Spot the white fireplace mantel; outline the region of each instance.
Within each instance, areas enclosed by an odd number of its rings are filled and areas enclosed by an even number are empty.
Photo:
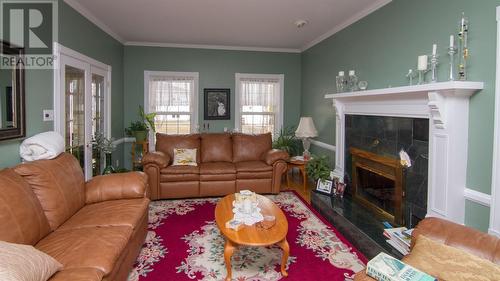
[[[462,224],[464,223],[464,211],[465,205],[464,192],[466,188],[466,178],[469,116],[469,98],[484,87],[483,82],[471,82],[451,81],[437,83],[344,93],[324,95],[328,99],[332,99],[336,114],[336,142],[335,173],[344,174],[345,156],[345,115],[364,115],[421,118],[429,119],[429,170],[427,215],[441,217]]]

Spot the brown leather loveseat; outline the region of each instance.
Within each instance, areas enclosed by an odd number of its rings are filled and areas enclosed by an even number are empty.
[[[423,235],[433,240],[451,247],[457,248],[476,256],[490,261],[500,266],[500,239],[495,237],[468,227],[451,222],[440,218],[428,217],[421,221],[412,233],[411,249],[415,246],[416,240],[419,235]],[[374,281],[376,280],[366,275],[366,271],[360,271],[355,276],[354,281]],[[401,260],[418,268],[418,266],[409,261],[415,253],[411,253]],[[459,266],[468,267],[465,262]],[[500,280],[500,275],[497,279],[494,280]]]
[[[271,134],[252,135],[241,134],[218,133],[210,134],[170,135],[156,134],[156,151],[146,154],[143,158],[144,171],[148,175],[151,192],[151,199],[181,198],[192,197],[221,196],[247,189],[260,193],[279,193],[282,175],[286,171],[287,165],[285,161],[289,156],[286,152],[272,149],[272,139]],[[177,148],[197,148],[197,166],[171,166],[174,157],[173,150]]]
[[[54,159],[30,162],[0,171],[0,239],[6,242],[31,245],[53,257],[63,265],[63,269],[53,276],[49,281],[96,281],[100,280],[113,281],[125,281],[140,251],[146,237],[147,229],[149,200],[147,196],[148,189],[146,175],[140,172],[99,176],[85,183],[79,163],[72,155],[64,153]]]

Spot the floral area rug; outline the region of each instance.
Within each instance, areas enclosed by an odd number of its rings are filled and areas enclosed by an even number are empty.
[[[129,281],[192,280],[222,281],[227,276],[223,255],[224,239],[215,223],[214,214],[218,198],[174,200],[155,201],[150,204],[149,217],[149,230],[145,244],[129,277]],[[280,274],[281,250],[278,246],[262,247],[239,247],[232,256],[233,281],[306,280],[326,280],[339,281],[352,280],[354,273],[364,269],[367,259],[354,248],[331,226],[293,192],[282,192],[277,195],[266,195],[284,211],[289,224],[287,239],[290,245],[290,257],[287,264],[289,276],[285,278]]]

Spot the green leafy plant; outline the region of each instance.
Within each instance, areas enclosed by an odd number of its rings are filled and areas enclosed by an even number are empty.
[[[133,136],[134,132],[149,131],[150,129],[154,132],[156,132],[154,121],[154,117],[155,118],[157,114],[156,113],[152,113],[146,114],[142,106],[139,106],[139,112],[140,120],[131,122],[129,127],[125,128],[125,131],[128,136]]]
[[[307,165],[306,166],[306,170],[308,177],[312,178],[316,181],[319,180],[323,180],[321,181],[328,179],[330,176],[330,169],[328,157],[324,155],[325,156],[312,156],[312,159],[308,161]]]
[[[113,138],[109,138],[109,139],[104,136],[104,134],[97,134],[94,139],[92,143],[96,146],[95,147],[99,152],[107,154],[111,153],[115,150],[115,146],[113,143],[114,139]]]
[[[280,129],[279,133],[276,135],[272,145],[274,149],[279,149],[287,151],[290,156],[295,156],[299,154],[301,150],[301,141],[295,137],[295,128],[291,127],[285,127]]]

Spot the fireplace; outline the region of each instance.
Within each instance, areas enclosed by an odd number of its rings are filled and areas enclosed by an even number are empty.
[[[404,185],[403,168],[399,160],[390,157],[378,155],[370,152],[355,148],[350,148],[349,150],[352,156],[352,195],[355,201],[372,210],[393,223],[400,225],[404,225],[403,207]]]

